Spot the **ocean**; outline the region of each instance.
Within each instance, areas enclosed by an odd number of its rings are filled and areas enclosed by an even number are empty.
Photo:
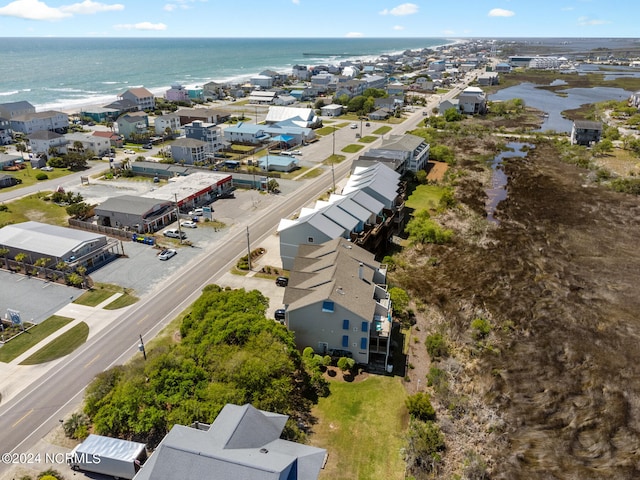
[[[388,39],[341,38],[303,39],[279,38],[164,38],[160,39],[120,38],[31,38],[3,38],[0,53],[0,65],[3,73],[0,77],[0,103],[27,101],[34,105],[38,111],[51,110],[72,110],[76,107],[105,104],[116,100],[118,95],[130,88],[143,86],[156,95],[160,95],[175,83],[190,86],[215,81],[223,83],[244,80],[266,69],[289,74],[294,64],[306,65],[335,64],[343,60],[374,59],[381,55],[454,43],[454,40],[442,38],[396,38]]]

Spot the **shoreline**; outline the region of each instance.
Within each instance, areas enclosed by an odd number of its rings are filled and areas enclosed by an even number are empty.
[[[432,52],[443,47],[464,44],[467,40],[456,38],[441,38],[439,43],[420,47],[399,48],[397,43],[387,50],[381,49],[375,53],[342,57],[312,58],[301,62],[296,57],[272,59],[264,58],[261,66],[249,60],[246,67],[239,64],[232,68],[225,66],[215,76],[216,67],[207,73],[196,68],[192,71],[187,68],[182,67],[173,72],[169,71],[164,79],[156,70],[151,72],[147,81],[142,75],[130,78],[105,73],[102,82],[98,74],[93,76],[90,82],[85,82],[80,85],[64,80],[60,84],[37,88],[29,83],[20,88],[7,86],[4,92],[0,91],[0,103],[5,96],[7,102],[24,100],[33,104],[37,111],[60,111],[70,115],[78,114],[81,110],[90,107],[99,107],[116,101],[118,95],[131,88],[146,87],[155,97],[162,97],[172,84],[180,84],[186,86],[203,85],[212,81],[224,85],[241,85],[264,70],[273,70],[290,76],[293,64],[302,64],[309,68],[321,65],[337,66],[342,62],[374,62],[387,55],[399,55],[406,51],[421,52],[419,51]],[[49,90],[55,95],[56,90],[63,92],[62,98],[55,98],[35,100],[28,98],[34,96],[39,97],[43,96],[43,90]],[[102,88],[108,84],[114,89],[113,93],[106,92],[109,88]],[[76,91],[79,96],[75,98],[64,98],[65,95],[72,97]],[[430,39],[425,37],[423,40],[427,43]],[[80,98],[84,94],[88,95],[84,98]],[[170,76],[175,81],[169,81]],[[242,71],[245,67],[248,71]]]

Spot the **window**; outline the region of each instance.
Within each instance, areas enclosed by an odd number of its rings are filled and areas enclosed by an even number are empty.
[[[361,325],[361,330],[363,333],[367,333],[368,329],[368,322],[364,321],[363,321]]]
[[[342,340],[342,346],[344,347],[348,347],[349,345],[349,339],[348,335],[343,335]]]
[[[310,243],[314,243],[314,237],[308,237],[308,238],[307,242]]]
[[[360,340],[360,349],[365,350],[367,349],[367,339],[366,337],[362,337]]]
[[[323,301],[322,308],[322,312],[329,313],[333,313],[334,311],[334,302],[332,301]]]
[[[343,322],[343,330],[349,330],[349,321],[348,319],[344,319]]]

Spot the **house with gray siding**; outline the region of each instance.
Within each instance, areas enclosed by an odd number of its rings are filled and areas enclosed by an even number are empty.
[[[135,87],[127,90],[118,96],[118,99],[123,100],[128,100],[134,102],[137,106],[139,111],[146,110],[151,110],[155,109],[155,98],[153,94],[147,89],[143,87]]]
[[[325,355],[336,349],[348,351],[358,364],[373,365],[385,370],[389,362],[390,337],[392,326],[392,306],[386,283],[386,267],[375,260],[373,254],[343,238],[337,238],[318,245],[301,245],[296,257],[283,298],[285,309],[285,324],[294,334],[297,348],[301,351],[310,346],[320,355]]]
[[[190,426],[174,425],[136,475],[133,480],[200,480],[204,479],[237,480],[316,480],[326,461],[326,450],[281,439],[282,432],[289,417],[281,414],[259,410],[249,404],[242,405],[226,404],[210,426],[199,422]]]
[[[278,229],[282,267],[287,270],[291,269],[300,245],[316,245],[340,237],[351,240],[355,244],[376,253],[385,249],[388,239],[404,225],[404,189],[399,174],[382,163],[363,168],[357,167],[348,180],[340,195],[334,194],[326,201],[318,201],[313,208],[302,208],[295,219],[281,219]]]
[[[64,135],[46,130],[41,130],[31,134],[27,137],[31,148],[31,152],[35,155],[44,154],[48,156],[51,149],[61,153],[66,151],[67,140]]]
[[[35,132],[43,130],[54,131],[58,133],[63,133],[68,128],[69,124],[68,116],[66,113],[57,111],[45,111],[41,112],[31,113],[15,116],[10,119],[11,127],[13,131],[23,133],[29,135]]]
[[[405,134],[403,135],[391,135],[387,138],[383,139],[381,146],[377,148],[373,148],[366,152],[366,157],[375,157],[392,159],[396,165],[395,171],[402,174],[408,171],[415,172],[426,169],[429,158],[430,146],[423,138],[412,134]]]
[[[141,111],[137,112],[126,113],[117,118],[118,133],[127,140],[131,139],[135,135],[147,135],[149,132],[149,122],[148,115],[144,112]]]
[[[570,138],[572,146],[573,144],[589,146],[593,143],[599,142],[602,134],[602,123],[600,122],[581,120],[577,120],[573,122],[573,124]]]
[[[176,220],[176,212],[171,201],[128,195],[123,195],[110,198],[94,208],[98,225],[117,228],[126,228],[137,233],[150,233],[155,232]]]

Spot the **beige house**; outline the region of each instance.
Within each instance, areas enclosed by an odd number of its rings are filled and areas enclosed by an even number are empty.
[[[310,346],[319,354],[330,354],[336,350],[344,351],[337,356],[350,356],[359,364],[366,364],[385,371],[389,362],[392,306],[386,283],[386,267],[375,260],[373,254],[343,238],[337,238],[319,245],[300,245],[283,299],[285,307],[285,325],[294,332],[297,347],[301,350]]]

